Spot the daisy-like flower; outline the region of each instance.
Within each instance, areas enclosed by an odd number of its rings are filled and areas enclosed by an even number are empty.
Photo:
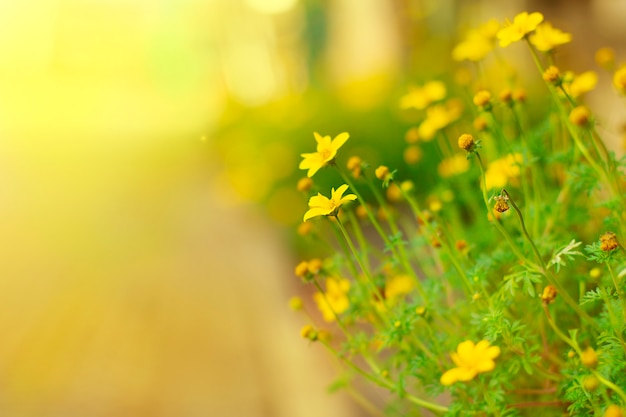
[[[410,92],[401,98],[400,103],[400,108],[405,109],[413,108],[420,109],[424,109],[432,103],[444,99],[447,93],[445,84],[440,81],[430,81],[422,87],[413,87]]]
[[[326,291],[323,295],[321,292],[317,292],[312,296],[326,322],[330,322],[335,321],[336,317],[335,315],[345,312],[349,307],[350,303],[347,294],[350,288],[350,282],[345,279],[340,279],[330,278],[326,280]]]
[[[553,49],[557,46],[571,42],[572,38],[572,35],[552,27],[551,23],[545,22],[537,26],[535,33],[529,37],[530,42],[539,50],[545,52],[551,51]]]
[[[300,163],[299,168],[308,170],[307,175],[308,177],[312,177],[316,172],[334,159],[338,150],[349,138],[349,134],[346,132],[341,133],[332,140],[330,136],[322,136],[316,132],[313,133],[317,142],[317,151],[313,153],[305,153],[300,155],[304,158]]]
[[[523,162],[523,156],[519,153],[512,153],[491,162],[487,168],[485,175],[486,189],[490,190],[494,188],[503,188],[508,184],[510,180],[517,178],[520,174],[520,166]]]
[[[463,41],[456,45],[452,53],[453,59],[457,61],[467,60],[477,62],[486,57],[495,47],[495,40],[496,34],[500,28],[500,23],[493,19],[482,25],[477,29],[470,30],[467,34]]]
[[[577,75],[575,75],[569,72],[565,74],[565,78],[564,87],[568,94],[574,98],[579,97],[588,92],[592,91],[595,87],[598,81],[598,76],[596,72],[592,71],[587,71]]]
[[[527,12],[523,12],[517,15],[516,15],[512,23],[508,22],[509,23],[496,34],[501,47],[505,47],[514,42],[516,42],[522,39],[528,34],[534,31],[541,22],[543,21],[544,17],[541,13],[535,12],[530,14]]]
[[[492,371],[495,367],[494,359],[500,355],[500,348],[497,346],[491,346],[487,340],[483,340],[475,344],[470,339],[459,344],[456,352],[451,353],[451,358],[457,367],[447,371],[441,377],[440,381],[443,385],[448,386],[460,381],[466,382],[472,380],[477,374]]]
[[[310,197],[308,204],[310,209],[304,215],[303,221],[306,221],[311,218],[319,216],[323,216],[336,215],[340,206],[347,202],[355,200],[357,196],[353,194],[349,194],[343,197],[344,192],[348,189],[348,185],[344,184],[336,190],[332,187],[331,192],[331,197],[330,199],[320,193],[316,196]]]

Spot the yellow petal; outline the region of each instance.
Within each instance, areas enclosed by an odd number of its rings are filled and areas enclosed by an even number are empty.
[[[306,212],[303,218],[304,223],[305,222],[309,219],[315,217],[329,214],[329,211],[323,208],[317,207],[313,207],[315,208],[312,208]]]
[[[495,367],[495,363],[493,360],[489,359],[485,359],[480,361],[475,365],[474,369],[479,373],[487,372],[493,370]]]
[[[339,149],[349,138],[349,134],[347,132],[343,132],[338,135],[335,138],[332,142],[332,148],[335,150]]]

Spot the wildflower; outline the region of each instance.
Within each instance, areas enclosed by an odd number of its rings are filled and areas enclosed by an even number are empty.
[[[345,184],[336,189],[332,188],[331,191],[331,197],[330,199],[320,193],[316,196],[310,197],[308,204],[310,208],[305,214],[303,220],[304,221],[317,216],[336,216],[338,212],[339,207],[348,202],[354,200],[358,197],[352,193],[345,196],[342,195],[347,189],[349,185]]]
[[[597,279],[601,276],[601,272],[600,268],[596,267],[593,267],[589,272],[589,276],[593,279]]]
[[[604,413],[604,417],[623,417],[624,415],[623,409],[614,404],[610,404],[607,408]]]
[[[427,109],[427,118],[422,122],[418,128],[419,137],[424,141],[429,141],[433,139],[436,133],[460,117],[461,109],[456,106],[451,100],[445,105],[436,105],[432,106]]]
[[[293,296],[289,301],[289,306],[291,310],[298,311],[302,310],[303,306],[303,302],[301,298],[297,296]]]
[[[301,337],[313,341],[317,340],[317,333],[311,325],[306,325],[301,328],[300,333]]]
[[[506,104],[510,103],[512,100],[512,92],[510,89],[506,88],[499,93],[499,100]]]
[[[517,178],[520,174],[520,165],[523,161],[523,156],[519,153],[515,153],[511,154],[508,154],[502,158],[493,161],[489,164],[485,173],[486,190],[490,190],[494,188],[502,188],[506,186],[510,180]]]
[[[385,287],[384,294],[385,298],[393,300],[403,295],[409,294],[413,290],[414,286],[413,281],[410,276],[403,274],[397,275],[387,280]]]
[[[422,316],[426,313],[426,308],[423,306],[420,306],[416,307],[415,311],[417,315]]]
[[[557,295],[557,289],[552,285],[547,285],[544,289],[542,295],[541,294],[541,299],[544,304],[548,304],[553,302],[555,299]]]
[[[525,90],[521,88],[517,88],[519,89],[515,89],[512,94],[513,100],[519,102],[525,102],[527,97],[527,94]]]
[[[438,81],[432,81],[427,83],[422,87],[413,87],[410,92],[401,98],[400,105],[402,109],[416,108],[417,109],[424,109],[434,102],[444,99],[447,93],[445,83]]]
[[[347,297],[347,293],[350,287],[350,282],[345,279],[340,279],[330,278],[326,280],[326,289],[325,293],[317,292],[313,294],[313,298],[322,314],[324,321],[331,322],[336,319],[336,314],[340,314],[346,311],[349,307],[349,298]]]
[[[618,69],[614,74],[613,79],[613,83],[617,90],[622,94],[626,94],[626,65]]]
[[[440,199],[435,196],[430,196],[427,198],[427,202],[429,210],[433,212],[440,212],[443,207],[443,205]]]
[[[473,136],[469,134],[463,134],[459,136],[458,141],[458,146],[462,149],[467,150],[465,151],[472,152],[475,148],[475,142]]]
[[[455,46],[452,53],[453,59],[457,61],[469,60],[470,61],[477,62],[485,58],[495,47],[495,40],[496,34],[500,27],[500,23],[493,19],[480,26],[478,29],[470,30],[462,42]]]
[[[307,177],[303,178],[301,178],[298,182],[296,187],[298,191],[305,192],[309,191],[312,187],[313,186],[313,182],[311,178]]]
[[[318,258],[314,258],[310,260],[309,260],[307,264],[308,270],[309,273],[314,275],[318,273],[319,273],[322,268],[322,261]]]
[[[375,175],[378,179],[383,181],[387,179],[387,178],[390,174],[389,168],[386,166],[382,165],[378,167],[377,167],[375,171]]]
[[[480,132],[481,132],[487,129],[488,125],[487,121],[484,117],[480,116],[479,116],[474,119],[473,124],[474,129],[475,129]]]
[[[363,220],[367,218],[367,211],[365,206],[361,205],[356,208],[355,213],[358,218]]]
[[[421,150],[418,146],[412,145],[413,146],[408,146],[405,150],[403,154],[404,161],[408,164],[411,165],[415,164],[421,160],[422,156],[423,155]]]
[[[571,359],[575,357],[575,352],[573,350],[569,350],[567,354],[568,358],[570,358]]]
[[[470,169],[470,164],[465,155],[459,153],[449,158],[447,158],[441,161],[438,166],[438,172],[441,177],[446,178],[461,174],[466,172]]]
[[[593,375],[589,375],[584,378],[582,382],[582,385],[585,390],[589,392],[595,391],[598,387],[600,383],[598,379]]]
[[[548,22],[544,22],[536,27],[535,33],[529,37],[530,42],[540,51],[547,52],[552,50],[557,46],[571,42],[572,37],[571,34],[567,33],[555,28]]]
[[[307,176],[311,177],[320,169],[335,159],[338,149],[349,139],[349,134],[346,132],[341,133],[331,140],[330,136],[325,136],[323,137],[316,132],[313,133],[317,142],[317,151],[313,153],[305,153],[300,155],[304,158],[300,163],[299,169],[308,169]]]
[[[455,243],[455,248],[459,251],[461,252],[467,248],[467,242],[464,240],[457,240]]]
[[[485,90],[481,90],[476,93],[473,98],[473,103],[478,107],[484,109],[488,111],[491,99],[491,94],[490,92]]]
[[[582,127],[586,126],[589,123],[591,116],[590,112],[588,108],[584,106],[577,106],[570,112],[569,119],[571,123],[577,126]]]
[[[331,333],[327,330],[323,329],[319,329],[317,333],[317,339],[321,341],[322,342],[327,343],[331,341],[332,337]]]
[[[477,301],[481,298],[481,294],[477,292],[472,295],[472,301],[476,302]]]
[[[351,171],[352,174],[354,178],[359,178],[362,170],[362,159],[358,156],[351,156],[348,160],[346,165],[348,170]]]
[[[308,262],[306,261],[302,261],[295,267],[294,271],[296,276],[304,278],[308,273]]]
[[[391,183],[387,188],[386,192],[386,196],[389,201],[395,203],[399,202],[403,200],[403,196],[402,191],[398,185],[394,183]]]
[[[497,346],[491,346],[487,340],[483,340],[475,344],[470,339],[459,344],[456,352],[451,354],[452,361],[455,363],[456,367],[444,373],[441,377],[440,381],[443,385],[448,386],[453,384],[458,381],[471,381],[477,374],[492,371],[495,367],[494,359],[500,355],[500,348]]]
[[[544,81],[545,81],[556,86],[558,86],[559,85],[561,80],[560,73],[558,68],[554,66],[550,66],[544,71],[543,76]]]
[[[416,127],[411,127],[405,134],[405,141],[408,143],[414,143],[418,141],[419,139],[419,129]]]
[[[496,196],[495,198],[496,202],[494,206],[494,210],[499,213],[501,213],[505,212],[509,210],[508,199],[506,196]]]
[[[402,323],[401,321],[397,320],[394,323],[394,327],[399,328],[401,327]]]
[[[602,47],[596,51],[594,58],[597,64],[602,68],[611,71],[615,63],[615,53],[613,49],[609,47]]]
[[[301,236],[305,236],[309,234],[312,230],[313,227],[311,223],[307,222],[302,222],[297,228],[297,234]]]
[[[581,353],[580,358],[581,362],[585,367],[590,368],[594,368],[597,366],[598,362],[598,356],[596,352],[593,348],[589,347],[588,347]]]
[[[601,245],[600,246],[603,251],[608,252],[609,252],[615,249],[619,246],[619,244],[617,240],[616,234],[612,232],[608,232],[599,237],[600,238]]]
[[[520,40],[530,33],[534,31],[543,20],[544,18],[542,14],[538,12],[531,13],[523,12],[514,17],[513,23],[508,22],[505,27],[498,31],[497,36],[501,47],[505,47],[512,43]]]
[[[594,89],[598,81],[598,75],[593,71],[587,71],[574,77],[572,81],[566,86],[566,90],[571,96],[575,98],[580,96]]]

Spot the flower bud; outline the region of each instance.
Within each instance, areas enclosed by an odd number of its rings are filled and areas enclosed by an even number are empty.
[[[465,151],[471,152],[474,150],[475,146],[475,142],[473,136],[469,134],[463,134],[459,136],[458,141],[458,146],[462,149],[467,150]]]
[[[484,109],[488,111],[490,106],[491,98],[491,94],[490,92],[485,90],[481,90],[474,95],[473,101],[476,106],[480,108]]]
[[[600,237],[600,242],[601,242],[600,246],[603,251],[608,252],[609,252],[615,249],[619,246],[615,233],[611,232],[607,232],[601,236]]]
[[[557,295],[557,288],[552,285],[547,285],[544,289],[542,295],[541,294],[541,299],[544,304],[548,304],[553,302],[555,299]]]
[[[579,106],[571,110],[569,117],[570,122],[575,125],[581,127],[585,126],[590,122],[591,114],[588,108],[584,106]]]
[[[390,174],[389,168],[386,166],[382,165],[375,169],[375,175],[379,180],[384,181],[385,181]]]
[[[550,66],[544,71],[543,76],[544,81],[545,81],[556,86],[560,84],[561,79],[559,69],[555,66]]]
[[[583,351],[580,356],[581,363],[586,367],[589,368],[594,368],[597,366],[598,362],[598,356],[596,352],[593,348],[589,347]]]

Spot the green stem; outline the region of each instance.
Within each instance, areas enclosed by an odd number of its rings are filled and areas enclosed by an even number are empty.
[[[566,303],[576,311],[581,318],[586,320],[591,324],[595,323],[591,317],[584,311],[580,307],[576,301],[570,297],[569,293],[565,291],[564,287],[560,283],[552,274],[550,270],[546,269],[543,265],[543,258],[526,229],[523,217],[521,212],[514,201],[506,190],[504,188],[502,191],[506,196],[513,207],[518,217],[523,234],[530,244],[532,248],[539,265],[542,265],[540,270],[549,282],[551,284],[555,286]]]

